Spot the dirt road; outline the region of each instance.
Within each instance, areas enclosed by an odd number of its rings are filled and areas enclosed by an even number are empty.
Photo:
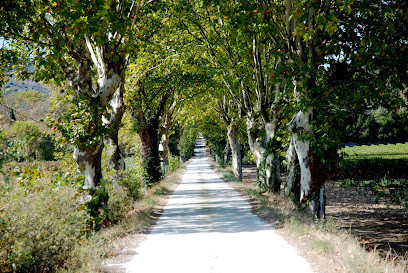
[[[311,267],[304,258],[300,257],[296,250],[275,233],[271,226],[263,222],[256,216],[252,214],[250,205],[211,169],[205,156],[204,141],[200,138],[196,151],[196,156],[188,166],[181,183],[170,198],[157,224],[138,247],[133,250],[135,254],[130,261],[120,265],[125,272],[153,272],[202,273],[218,272],[222,273],[235,272],[312,272]]]

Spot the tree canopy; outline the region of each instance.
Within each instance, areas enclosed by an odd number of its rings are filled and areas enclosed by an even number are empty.
[[[331,1],[299,0],[273,1],[142,1],[120,0],[102,1],[4,0],[1,6],[0,21],[1,52],[0,87],[12,75],[23,80],[29,78],[58,86],[69,109],[51,121],[50,125],[73,147],[78,169],[85,176],[84,189],[95,195],[102,179],[101,157],[105,143],[114,146],[109,165],[119,172],[125,168],[118,141],[118,133],[126,107],[132,119],[132,128],[140,136],[142,154],[145,160],[148,184],[155,184],[161,177],[158,149],[160,142],[165,145],[166,155],[169,138],[174,128],[198,128],[205,135],[217,156],[232,153],[232,161],[235,177],[242,178],[241,156],[250,150],[256,159],[259,185],[266,190],[277,192],[292,187],[280,181],[282,162],[299,162],[301,171],[300,191],[295,194],[302,205],[315,200],[322,191],[329,172],[339,159],[337,151],[346,141],[344,128],[353,116],[379,107],[406,108],[408,63],[405,55],[408,44],[407,32],[408,28],[407,3],[398,1],[341,0]]]

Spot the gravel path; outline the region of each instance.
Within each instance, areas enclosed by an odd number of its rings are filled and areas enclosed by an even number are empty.
[[[312,272],[311,266],[286,242],[268,225],[252,214],[250,205],[211,169],[205,157],[204,141],[200,138],[196,151],[196,156],[188,166],[181,183],[170,198],[157,224],[138,247],[134,249],[135,255],[130,261],[121,265],[126,272],[153,272],[202,273],[218,272],[222,273],[259,272]]]

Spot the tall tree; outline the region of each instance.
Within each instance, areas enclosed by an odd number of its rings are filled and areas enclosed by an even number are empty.
[[[84,188],[92,195],[97,194],[96,188],[100,186],[101,173],[101,156],[104,145],[103,140],[106,135],[116,147],[114,154],[118,156],[117,134],[118,124],[123,113],[121,100],[126,66],[130,56],[163,25],[162,19],[167,15],[167,9],[163,2],[140,1],[98,1],[84,2],[36,0],[7,0],[5,11],[0,16],[2,27],[1,33],[7,40],[11,40],[17,45],[25,45],[29,50],[26,55],[27,65],[21,67],[22,73],[31,74],[37,80],[48,81],[52,79],[56,84],[68,82],[67,97],[71,98],[73,105],[71,113],[54,123],[56,129],[59,129],[64,137],[75,146],[74,157],[81,172],[84,176]],[[98,209],[108,199],[101,196],[95,207],[91,209],[93,214],[98,214]],[[35,71],[31,73],[30,67],[35,67]]]
[[[207,48],[209,56],[214,64],[219,70],[219,76],[225,84],[229,99],[234,100],[240,111],[246,119],[249,145],[257,160],[257,168],[259,181],[262,186],[272,191],[279,191],[280,185],[280,162],[277,152],[280,148],[279,142],[277,142],[278,132],[283,125],[280,121],[283,111],[287,87],[287,83],[281,80],[279,68],[280,60],[283,56],[277,49],[280,42],[274,35],[276,26],[267,20],[270,13],[265,10],[258,10],[260,3],[251,3],[239,1],[231,1],[227,3],[206,3],[202,5],[191,3],[190,7],[191,11],[187,17],[192,25],[186,27],[190,29],[190,33],[204,44]]]
[[[132,115],[133,123],[133,127],[140,137],[142,150],[143,164],[145,171],[145,185],[148,186],[158,182],[162,174],[160,167],[159,146],[161,136],[160,133],[161,126],[160,122],[171,122],[163,125],[170,129],[169,124],[175,122],[170,120],[170,111],[174,112],[178,106],[178,100],[177,96],[191,85],[199,83],[205,79],[205,75],[196,72],[194,68],[188,64],[183,60],[177,59],[183,55],[168,55],[168,52],[163,52],[165,58],[148,53],[142,58],[140,57],[137,62],[129,67],[129,78],[128,85],[129,94],[127,98],[127,103]],[[170,101],[175,105],[168,105]],[[174,109],[166,109],[169,106]]]

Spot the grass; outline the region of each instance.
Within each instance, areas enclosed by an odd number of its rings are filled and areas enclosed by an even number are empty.
[[[310,244],[313,249],[318,252],[325,253],[329,254],[334,252],[334,248],[331,242],[327,240],[318,239],[314,239],[310,241]]]
[[[342,151],[346,154],[345,158],[354,159],[370,159],[374,158],[395,159],[401,159],[399,158],[408,159],[408,143],[403,144],[399,143],[397,144],[389,144],[369,145],[371,146],[365,145],[350,147],[345,147]]]
[[[220,175],[225,180],[229,181],[232,186],[248,199],[253,208],[253,212],[265,221],[270,223],[277,228],[277,232],[298,249],[301,254],[307,259],[312,262],[314,268],[319,272],[326,273],[337,272],[352,273],[356,272],[374,273],[378,272],[385,273],[403,273],[408,272],[408,259],[403,257],[382,259],[376,251],[367,252],[360,244],[357,239],[352,236],[338,227],[333,219],[328,219],[324,222],[314,222],[312,218],[303,212],[299,211],[290,199],[276,194],[268,194],[260,192],[256,185],[256,182],[248,180],[240,181],[233,177],[229,169],[224,169],[217,166],[212,161],[212,166]]]

